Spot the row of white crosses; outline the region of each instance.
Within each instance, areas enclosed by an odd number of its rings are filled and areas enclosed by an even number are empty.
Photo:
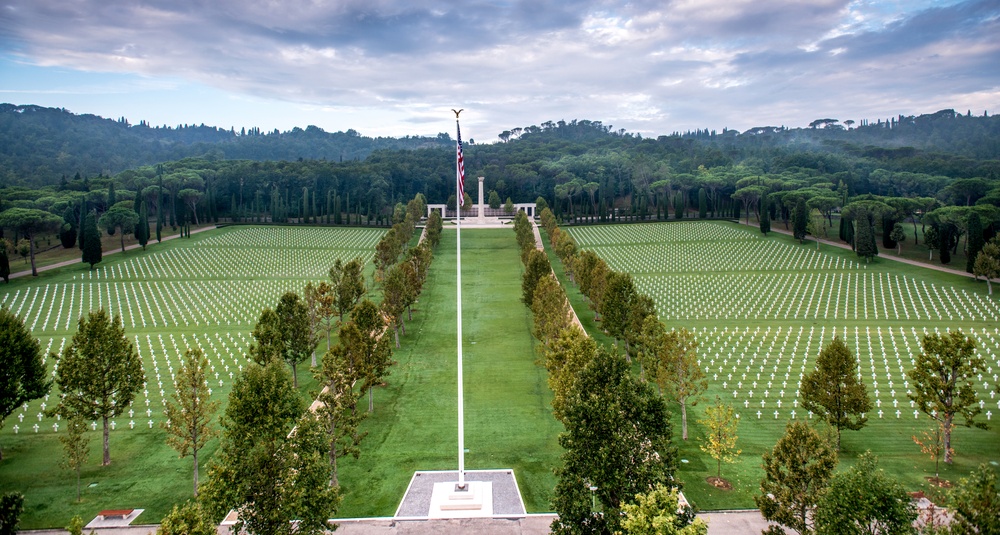
[[[344,228],[307,228],[262,226],[258,227],[237,227],[227,232],[220,232],[201,241],[202,245],[219,247],[276,248],[288,249],[304,247],[330,249],[351,249],[368,250],[373,249],[384,233],[384,229]]]
[[[719,224],[714,222],[696,221],[698,222],[678,222],[636,225],[610,225],[575,227],[569,229],[579,247],[591,247],[603,244],[634,243],[653,243],[699,241],[758,240],[759,235],[742,228]]]
[[[227,281],[223,280],[195,281],[89,283],[50,284],[19,290],[5,296],[1,302],[15,313],[25,318],[27,326],[38,335],[74,331],[79,317],[102,306],[110,315],[121,314],[124,325],[130,329],[156,329],[169,326],[204,326],[251,325],[255,323],[263,307],[273,306],[277,296],[289,290],[301,292],[304,281],[268,278],[250,281]],[[231,299],[235,295],[240,295],[242,299]]]
[[[770,273],[689,275],[634,275],[637,289],[654,299],[661,317],[666,320],[733,319],[914,320],[985,321],[1000,321],[1000,304],[973,292],[959,291],[952,287],[941,287],[904,276],[857,271],[853,272]]]
[[[246,363],[246,353],[250,339],[241,332],[234,333],[227,331],[223,333],[189,335],[184,333],[179,334],[133,335],[133,342],[143,362],[144,370],[143,389],[122,416],[128,422],[110,421],[109,426],[113,429],[123,426],[128,429],[143,428],[152,429],[155,423],[163,418],[163,409],[173,394],[176,374],[183,365],[183,356],[188,348],[197,347],[203,351],[209,362],[206,380],[210,395],[221,396],[226,394],[237,374],[242,371]],[[23,405],[12,418],[17,420],[8,428],[15,434],[28,431],[39,432],[51,428],[53,433],[65,428],[57,414],[53,419],[45,415],[46,408],[50,408],[50,398],[58,393],[53,392],[43,398]],[[68,342],[67,337],[60,337],[56,354],[62,354]],[[54,337],[48,339],[44,352],[46,356],[53,350],[56,341]],[[58,364],[54,364],[51,373],[53,378],[57,375]],[[88,425],[95,430],[99,424],[95,421]]]
[[[940,330],[910,327],[908,333],[902,328],[844,327],[828,334],[826,327],[779,328],[773,333],[770,326],[763,329],[758,326],[753,329],[705,328],[696,331],[699,341],[699,363],[709,379],[710,387],[745,410],[760,409],[757,418],[787,416],[792,418],[803,417],[799,397],[802,377],[814,369],[816,356],[832,337],[839,334],[855,353],[859,366],[859,378],[866,383],[874,405],[870,419],[884,419],[921,418],[921,413],[907,395],[912,392],[905,372],[913,368],[923,335]],[[993,332],[983,329],[970,333],[977,341],[977,350],[987,361],[987,371],[976,378],[978,403],[988,421],[992,417],[994,408],[1000,412],[1000,394],[995,391],[1000,375],[999,337],[995,328]]]

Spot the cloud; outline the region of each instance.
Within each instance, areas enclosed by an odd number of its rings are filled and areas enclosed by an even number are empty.
[[[326,130],[354,128],[364,132],[368,124],[337,124],[338,118],[358,119],[360,111],[379,110],[375,134],[405,134],[432,124],[438,112],[446,126],[448,107],[467,107],[470,124],[497,131],[551,120],[587,118],[651,135],[703,127],[743,129],[762,124],[804,125],[816,115],[850,115],[857,118],[932,111],[961,102],[997,108],[1000,7],[992,0],[938,5],[921,0],[905,3],[864,0],[682,0],[588,1],[520,0],[340,0],[335,2],[254,0],[108,2],[100,0],[6,0],[0,20],[0,52],[31,64],[100,73],[132,73],[151,78],[179,79],[258,99],[342,112],[321,114]],[[897,109],[904,104],[922,109]]]

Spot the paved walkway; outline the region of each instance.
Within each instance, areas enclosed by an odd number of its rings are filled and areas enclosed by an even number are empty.
[[[935,270],[965,277],[974,278],[973,275],[964,271],[951,268],[938,264],[932,264],[892,255],[888,254],[879,254],[879,258],[885,259]],[[823,244],[847,250],[851,250],[851,246],[842,242],[812,237],[810,239],[817,241]],[[791,236],[792,232],[788,230],[772,228],[771,232],[775,232]],[[759,229],[758,223],[746,224],[743,219],[739,224]],[[884,253],[884,250],[879,250]]]
[[[53,264],[40,267],[36,271],[41,272],[81,263],[83,259],[73,259]],[[31,269],[11,274],[10,278],[17,278],[31,275]],[[191,234],[195,234],[210,230],[217,228],[216,226],[209,226],[191,230]],[[119,247],[113,250],[102,253],[102,258],[122,252],[121,248]],[[136,249],[142,247],[137,243],[125,247],[126,251]],[[178,238],[180,234],[165,237],[160,241],[166,241]],[[154,245],[159,242],[150,242],[146,245]]]

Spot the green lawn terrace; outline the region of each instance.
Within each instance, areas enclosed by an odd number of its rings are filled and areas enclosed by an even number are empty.
[[[56,366],[48,353],[61,354],[69,344],[80,316],[98,307],[122,316],[126,334],[138,350],[144,364],[145,384],[129,408],[110,423],[113,472],[100,468],[100,422],[92,422],[91,457],[97,459],[84,468],[84,478],[99,483],[89,498],[109,507],[130,506],[129,496],[108,479],[139,480],[154,470],[148,482],[165,487],[137,500],[152,505],[150,521],[157,521],[175,500],[178,489],[190,489],[190,459],[181,461],[165,443],[159,424],[164,421],[164,406],[174,392],[173,376],[188,348],[202,348],[210,364],[208,380],[212,398],[225,403],[235,377],[247,363],[245,353],[252,340],[251,331],[263,307],[275,307],[282,292],[292,290],[301,293],[306,282],[324,280],[336,258],[347,260],[359,256],[368,261],[385,230],[235,226],[151,246],[150,251],[109,256],[92,271],[82,264],[66,267],[33,280],[19,280],[0,290],[0,303],[22,317],[45,351],[47,364],[54,378]],[[59,392],[55,386],[47,397],[27,403],[8,418],[0,434],[5,456],[0,472],[2,486],[25,491],[27,499],[26,526],[40,527],[65,524],[70,515],[54,524],[38,511],[46,502],[71,503],[69,474],[57,466],[62,450],[56,438],[65,431],[65,422],[43,413],[57,402]],[[298,369],[304,396],[315,386],[306,363]],[[216,446],[210,445],[202,460],[207,460]],[[134,456],[150,457],[140,462]]]
[[[790,419],[816,419],[801,407],[799,388],[803,375],[813,370],[819,351],[838,335],[856,355],[873,407],[866,429],[858,432],[844,431],[842,463],[851,464],[857,455],[870,447],[910,490],[926,489],[922,476],[933,475],[934,463],[922,455],[910,437],[932,427],[932,419],[918,411],[907,395],[911,386],[905,373],[912,368],[924,334],[959,329],[973,337],[987,364],[986,372],[972,378],[982,413],[977,419],[990,425],[991,431],[960,429],[955,430],[956,466],[942,468],[942,477],[958,479],[980,462],[1000,463],[998,423],[1000,419],[1000,307],[982,282],[883,259],[864,265],[852,251],[823,246],[818,252],[813,241],[803,244],[775,232],[765,238],[756,230],[721,222],[673,222],[665,223],[567,228],[582,249],[594,250],[611,268],[632,273],[638,290],[652,297],[667,327],[694,330],[699,341],[699,362],[709,382],[703,400],[719,399],[732,405],[740,420],[740,447],[745,451],[736,465],[723,467],[723,475],[736,484],[731,493],[711,488],[702,478],[715,474],[715,463],[696,447],[703,431],[697,423],[705,403],[689,409],[690,441],[678,445],[685,460],[679,476],[686,482],[685,492],[699,508],[753,507],[752,497],[761,478],[760,455],[771,448]],[[594,313],[577,309],[589,322]],[[675,415],[675,431],[679,437],[679,417]]]

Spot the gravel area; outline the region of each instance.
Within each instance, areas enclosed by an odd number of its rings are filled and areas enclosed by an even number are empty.
[[[465,471],[466,481],[491,482],[493,491],[493,517],[519,517],[527,514],[518,489],[514,474],[511,470],[485,470],[483,471]],[[395,515],[396,518],[426,518],[429,513],[434,483],[458,481],[458,471],[434,471],[432,472],[416,472]]]

